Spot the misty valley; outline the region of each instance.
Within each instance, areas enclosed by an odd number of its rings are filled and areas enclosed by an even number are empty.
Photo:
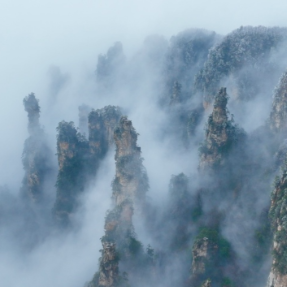
[[[27,116],[27,139],[21,144],[23,177],[20,186],[10,186],[5,182],[0,182],[0,218],[1,286],[64,287],[287,287],[287,31],[285,27],[243,26],[224,36],[212,31],[192,28],[179,33],[168,40],[159,35],[148,36],[137,51],[127,57],[123,43],[117,42],[97,57],[90,80],[91,91],[88,97],[84,97],[85,89],[78,91],[75,100],[77,110],[68,105],[68,96],[60,98],[71,81],[57,66],[51,73],[53,78],[49,100],[44,100],[36,93],[23,91],[23,111]],[[5,170],[6,163],[2,162],[1,170]]]

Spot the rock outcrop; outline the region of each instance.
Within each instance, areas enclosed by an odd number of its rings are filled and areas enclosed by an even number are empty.
[[[126,117],[122,117],[119,125],[115,130],[115,135],[114,137],[116,145],[116,153],[115,157],[116,161],[116,176],[113,182],[113,199],[116,205],[119,205],[126,200],[132,199],[133,202],[138,203],[138,202],[143,203],[146,191],[148,190],[148,182],[146,173],[142,163],[141,152],[141,148],[137,146],[137,134],[133,127],[131,122]]]
[[[67,226],[70,222],[72,214],[76,211],[77,205],[77,199],[79,195],[84,189],[85,183],[87,176],[86,164],[88,155],[88,141],[75,129],[73,122],[67,122],[61,121],[57,128],[58,133],[57,136],[57,150],[59,170],[56,184],[57,190],[56,201],[53,209],[56,221],[62,226]]]
[[[208,237],[204,237],[199,240],[196,241],[193,247],[192,252],[193,257],[192,266],[192,276],[193,276],[192,280],[195,281],[199,281],[204,275],[209,277],[208,272],[208,265],[214,264],[213,260],[216,254],[218,247],[217,245],[210,241]]]
[[[275,132],[285,133],[287,130],[287,70],[282,76],[279,83],[277,88],[276,88],[273,100],[272,109],[270,116],[270,128]]]
[[[275,272],[277,271],[274,270],[273,269],[269,275],[267,283],[267,287],[283,287],[287,286],[287,275],[281,275]]]
[[[57,181],[57,196],[54,208],[55,217],[60,225],[67,226],[71,221],[72,215],[76,212],[78,204],[78,197],[84,190],[87,185],[96,175],[101,161],[113,145],[112,135],[120,117],[120,109],[117,107],[108,106],[102,109],[93,110],[89,113],[88,120],[89,133],[88,140],[77,130],[72,122],[61,122],[57,129],[58,133],[57,138],[57,150],[59,170]],[[82,105],[81,112],[83,122],[88,108]]]
[[[274,189],[271,196],[271,205],[269,215],[271,221],[271,225],[273,233],[273,258],[271,271],[268,280],[267,287],[283,287],[287,286],[287,258],[286,254],[287,248],[287,240],[286,236],[287,230],[287,206],[286,202],[287,196],[287,164],[285,160],[285,165],[282,171],[281,178],[276,177],[274,185]]]
[[[201,287],[211,287],[212,285],[211,284],[211,280],[209,279],[207,279],[202,285]]]
[[[137,134],[133,127],[131,122],[125,116],[120,119],[119,125],[114,132],[114,138],[116,146],[116,153],[115,157],[116,163],[116,176],[113,182],[113,209],[107,213],[105,224],[105,234],[102,238],[102,244],[103,246],[99,269],[89,286],[106,286],[110,287],[121,286],[126,286],[127,282],[125,276],[119,273],[119,259],[120,257],[122,267],[129,272],[136,272],[136,265],[139,263],[134,259],[143,255],[142,245],[136,238],[133,226],[132,219],[134,211],[137,207],[141,200],[143,200],[148,187],[147,177],[142,164],[141,154],[141,150],[137,145]]]
[[[99,282],[99,286],[115,286],[118,282],[119,273],[117,253],[115,244],[110,242],[103,242],[103,251],[100,266]]]
[[[43,199],[43,191],[45,179],[51,168],[50,164],[50,160],[51,152],[46,144],[45,134],[39,123],[40,113],[40,108],[39,103],[34,94],[32,93],[23,99],[25,110],[28,114],[28,119],[29,121],[28,126],[29,136],[25,141],[22,159],[23,164],[25,172],[24,178],[22,182],[21,194],[27,199],[29,198],[29,201],[34,203],[39,202]]]
[[[226,276],[227,272],[226,271],[234,262],[232,264],[232,253],[230,244],[221,236],[218,230],[211,228],[203,228],[199,233],[193,245],[192,252],[192,266],[191,271],[190,286],[194,287],[209,286],[211,285],[211,282],[216,282],[216,286],[225,286],[224,281],[231,283],[231,280]],[[232,286],[232,284],[226,284],[228,286]]]
[[[233,119],[230,120],[228,117],[228,113],[227,108],[228,97],[226,92],[226,88],[221,88],[215,99],[212,114],[209,116],[206,131],[206,136],[205,141],[202,145],[200,151],[201,151],[201,155],[199,168],[202,170],[208,167],[214,167],[222,164],[224,159],[224,155],[228,153],[232,146],[237,141],[240,136],[241,132],[233,122]]]

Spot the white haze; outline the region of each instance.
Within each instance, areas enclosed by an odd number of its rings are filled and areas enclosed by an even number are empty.
[[[22,103],[23,97],[34,91],[39,99],[42,113],[40,120],[48,135],[50,146],[54,147],[53,153],[56,153],[56,125],[62,120],[78,122],[77,109],[80,104],[86,103],[95,108],[101,108],[107,104],[118,104],[130,111],[129,116],[135,128],[140,135],[138,143],[142,148],[144,163],[148,173],[150,182],[149,196],[156,202],[160,204],[168,190],[168,183],[171,175],[183,172],[189,175],[197,166],[197,150],[192,152],[189,157],[181,153],[181,148],[176,149],[168,140],[161,141],[158,134],[166,119],[166,114],[159,110],[153,100],[156,96],[152,81],[143,70],[146,82],[140,85],[136,95],[120,91],[109,98],[103,98],[95,94],[94,75],[98,54],[103,53],[115,42],[119,40],[123,43],[125,53],[129,58],[137,51],[147,35],[157,33],[164,36],[168,40],[174,34],[191,27],[204,28],[225,34],[242,25],[287,25],[285,12],[287,8],[286,1],[217,1],[173,1],[167,0],[146,1],[116,0],[96,1],[89,0],[39,1],[0,1],[0,35],[1,39],[0,54],[1,63],[0,68],[0,94],[1,102],[0,109],[1,127],[0,160],[1,166],[0,185],[6,184],[14,195],[18,193],[23,175],[21,156],[24,142],[27,137],[27,118]],[[84,206],[81,215],[83,226],[78,233],[65,236],[48,238],[29,254],[18,254],[8,242],[1,242],[0,281],[3,286],[60,287],[79,287],[89,280],[97,269],[100,245],[100,238],[103,234],[104,216],[110,205],[111,188],[110,183],[114,175],[114,162],[112,152],[107,158],[100,171],[95,185],[91,187],[83,200]],[[59,86],[53,80],[53,76],[62,78],[64,84]],[[262,123],[256,123],[249,129],[253,129]],[[249,125],[243,121],[244,127]]]
[[[129,0],[117,1],[112,0],[102,1],[94,1],[90,0],[80,1],[75,0],[71,1],[38,1],[34,0],[26,1],[16,0],[12,1],[2,0],[0,8],[0,38],[2,44],[0,48],[0,76],[1,80],[0,91],[1,102],[0,111],[2,122],[2,138],[0,152],[0,162],[5,162],[5,170],[0,173],[0,183],[19,186],[22,176],[21,164],[18,160],[21,155],[22,148],[18,143],[23,142],[26,137],[25,120],[25,114],[22,107],[22,100],[24,96],[33,91],[41,101],[48,93],[48,72],[51,66],[59,66],[63,73],[68,73],[74,86],[69,97],[76,93],[78,97],[87,94],[87,79],[91,77],[94,70],[98,54],[105,52],[114,42],[120,40],[123,44],[126,52],[129,56],[137,50],[147,35],[156,33],[164,35],[167,39],[174,34],[191,27],[213,30],[224,35],[242,25],[287,25],[285,14],[287,6],[286,1],[252,1],[252,3],[245,1],[188,1],[184,0],[176,1],[133,1]],[[65,98],[65,113],[72,109],[69,99]],[[41,104],[43,111],[48,107]],[[63,114],[60,109],[58,113]]]

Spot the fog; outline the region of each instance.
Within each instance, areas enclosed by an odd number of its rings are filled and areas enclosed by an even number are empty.
[[[24,174],[21,160],[24,142],[28,135],[28,119],[23,107],[23,98],[33,91],[39,100],[41,111],[40,124],[45,130],[48,145],[55,156],[51,160],[57,170],[56,141],[56,127],[61,120],[72,121],[78,126],[78,106],[85,103],[96,110],[110,104],[121,106],[139,134],[138,144],[142,149],[143,163],[148,173],[150,189],[147,195],[152,204],[162,212],[168,203],[169,181],[171,176],[184,172],[188,177],[197,173],[199,160],[198,143],[204,138],[204,128],[208,114],[200,122],[195,139],[188,148],[188,157],[184,143],[178,140],[181,135],[173,121],[172,112],[158,106],[163,89],[162,60],[158,55],[165,55],[171,37],[189,28],[201,28],[224,35],[243,25],[286,26],[286,1],[216,1],[149,1],[114,0],[100,1],[85,0],[59,1],[3,1],[0,6],[0,38],[2,44],[0,48],[0,99],[1,139],[0,146],[0,186],[7,186],[13,201],[18,196]],[[106,212],[111,206],[111,183],[115,173],[114,150],[110,150],[100,167],[95,180],[89,185],[81,199],[81,207],[75,216],[78,228],[64,234],[49,230],[32,247],[24,245],[35,235],[18,233],[23,220],[16,216],[15,229],[5,226],[1,232],[0,249],[0,281],[3,286],[71,286],[83,286],[98,269],[99,251],[102,247],[100,240],[104,233],[104,220]],[[268,81],[266,88],[247,103],[236,103],[231,96],[229,109],[238,124],[249,134],[265,123],[270,112],[274,87]],[[104,55],[116,41],[121,41],[126,61],[116,79],[124,84],[115,85],[114,90],[101,93],[95,74],[99,54]],[[240,234],[240,228],[245,225],[244,231],[256,228],[259,222],[246,219],[245,223],[236,228],[233,221],[240,222],[243,208],[239,204],[227,212],[231,216],[225,223],[223,233],[240,256],[240,263],[245,267],[250,246],[243,246],[236,236],[246,239],[246,234]],[[140,240],[145,244],[164,245],[145,230],[140,219],[136,218],[136,231]],[[53,200],[55,196],[55,173],[50,179],[45,189]],[[254,204],[259,214],[268,203],[269,198],[265,195],[263,199],[258,199]],[[278,65],[278,77],[286,67],[286,59]],[[193,193],[200,184],[198,177],[194,182]],[[276,62],[283,52],[279,51],[274,57]],[[228,86],[228,80],[222,79],[222,84]],[[170,266],[171,273],[178,269],[174,266]],[[240,202],[248,192],[245,188]],[[251,154],[254,146],[250,146],[248,150]],[[195,104],[189,101],[189,107]]]
[[[100,181],[100,183],[92,187],[90,191],[84,199],[85,207],[79,213],[81,218],[85,223],[80,231],[63,234],[53,234],[43,240],[34,248],[28,252],[17,247],[24,238],[14,238],[12,235],[12,243],[10,233],[5,239],[5,233],[1,232],[1,243],[0,248],[2,256],[1,263],[1,281],[4,286],[17,286],[20,281],[23,286],[83,286],[86,281],[88,281],[95,271],[98,263],[99,251],[101,247],[99,238],[103,231],[104,219],[104,215],[110,204],[109,200],[110,182],[113,177],[114,169],[112,167],[113,158],[111,154],[103,164],[98,176],[105,179]]]
[[[286,1],[255,1],[251,2],[233,1],[196,1],[126,1],[75,1],[5,1],[1,1],[0,21],[0,35],[2,44],[0,48],[1,105],[0,110],[1,117],[6,124],[2,128],[2,137],[6,139],[1,144],[0,160],[6,163],[5,171],[2,171],[0,181],[12,184],[20,181],[15,175],[15,168],[21,179],[21,165],[16,163],[21,154],[21,147],[15,143],[15,135],[13,131],[17,130],[17,138],[19,142],[24,141],[25,137],[25,115],[22,109],[22,98],[32,91],[36,94],[42,104],[43,115],[45,111],[44,100],[49,91],[48,85],[49,81],[48,71],[53,66],[58,66],[64,74],[68,73],[74,85],[73,93],[82,94],[87,94],[87,79],[91,79],[97,59],[98,54],[103,53],[116,41],[121,41],[128,56],[135,52],[141,45],[145,37],[151,34],[161,34],[168,39],[174,34],[191,27],[213,30],[221,34],[225,34],[242,25],[287,25],[284,12],[287,7]],[[13,169],[7,162],[13,162]],[[67,98],[66,105],[70,104]],[[4,143],[9,141],[9,146]]]

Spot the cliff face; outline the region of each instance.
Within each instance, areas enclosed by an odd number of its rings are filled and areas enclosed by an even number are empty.
[[[101,112],[92,110],[89,115],[89,145],[91,157],[91,163],[93,167],[94,171],[96,171],[98,167],[100,159],[102,159],[106,153],[108,148],[107,145],[106,140],[104,136],[104,127],[102,118],[100,113]]]
[[[114,143],[111,137],[120,117],[120,110],[116,107],[109,106],[99,110],[92,110],[86,119],[88,109],[85,105],[80,108],[80,122],[86,126],[88,119],[89,135],[88,140],[81,134],[77,131],[73,123],[61,122],[57,129],[58,133],[57,138],[57,150],[59,170],[57,181],[57,196],[54,208],[54,213],[57,220],[60,224],[66,226],[71,222],[71,218],[73,214],[77,209],[79,195],[83,192],[85,187],[96,175],[100,162],[105,156]]]
[[[271,205],[269,213],[273,234],[273,259],[271,271],[268,280],[267,287],[283,287],[287,286],[287,258],[286,254],[287,244],[286,234],[287,230],[287,207],[286,203],[287,195],[287,167],[285,161],[285,165],[280,179],[278,176],[275,180],[274,189],[271,196]]]
[[[118,260],[117,256],[116,247],[114,243],[107,242],[103,242],[103,251],[100,266],[99,282],[99,286],[115,286],[118,282],[118,273],[119,275],[118,266]]]
[[[113,183],[113,199],[116,205],[119,205],[126,200],[131,198],[133,202],[142,201],[148,188],[148,183],[147,176],[144,169],[142,164],[141,153],[141,149],[136,145],[137,139],[137,134],[133,127],[131,122],[126,117],[122,117],[119,126],[115,129],[115,133],[114,137],[116,145],[116,153],[115,157],[116,163],[116,175],[115,179]]]
[[[285,72],[282,76],[280,80],[279,84],[275,91],[272,107],[272,110],[270,116],[270,129],[276,132],[286,132],[287,130],[287,72]]]
[[[56,201],[54,207],[54,214],[56,219],[60,225],[65,226],[69,224],[71,215],[75,212],[77,205],[77,198],[84,188],[86,177],[86,161],[88,154],[88,143],[83,136],[80,135],[75,128],[73,122],[63,122],[65,121],[59,123],[57,130],[58,131],[57,140],[57,150],[59,169],[56,186],[57,188],[57,192]]]
[[[105,286],[112,287],[125,286],[125,282],[122,282],[122,276],[119,271],[119,258],[121,258],[121,264],[128,260],[130,255],[129,249],[131,240],[136,240],[133,238],[134,234],[132,222],[133,211],[133,207],[132,202],[126,201],[109,212],[106,218],[105,225],[105,235],[101,238],[103,247],[100,262],[98,276],[92,281],[95,286]]]
[[[217,246],[211,242],[210,241],[207,237],[205,237],[195,242],[195,243],[192,250],[193,260],[191,273],[192,271],[192,280],[194,281],[198,281],[203,278],[200,277],[208,276],[207,271],[208,265],[209,265],[215,262],[210,262],[215,258],[213,258],[218,248],[218,246]]]
[[[44,182],[46,177],[49,172],[50,168],[50,162],[49,158],[51,153],[45,142],[45,135],[42,129],[39,124],[40,110],[39,104],[34,94],[29,94],[23,101],[26,112],[27,110],[29,123],[28,124],[29,138],[25,141],[24,148],[22,158],[25,174],[22,183],[21,193],[25,198],[29,198],[29,201],[34,202],[40,202],[43,198],[43,194]]]
[[[205,286],[211,286],[212,281],[217,282],[215,286],[232,286],[232,281],[228,278],[228,274],[227,270],[235,263],[232,260],[232,253],[230,244],[224,239],[216,229],[208,228],[203,228],[199,233],[193,245],[192,252],[193,259],[192,264],[191,273],[190,286],[196,287]]]
[[[90,286],[107,286],[111,287],[118,286],[126,286],[127,283],[125,277],[119,273],[119,259],[118,255],[120,255],[121,265],[123,269],[131,273],[136,272],[136,267],[139,263],[135,259],[143,255],[142,245],[136,238],[134,231],[132,220],[134,209],[138,205],[134,204],[139,200],[143,200],[148,187],[146,174],[143,169],[141,157],[140,158],[141,151],[137,144],[137,134],[134,129],[131,122],[125,116],[120,119],[119,125],[114,132],[114,136],[116,147],[116,176],[113,185],[113,209],[107,213],[105,224],[105,234],[102,238],[102,243],[103,247],[102,254],[100,261],[99,271],[90,284]]]
[[[100,110],[100,111],[105,129],[104,135],[107,143],[108,147],[110,147],[114,145],[114,133],[115,129],[118,125],[122,114],[122,112],[120,108],[116,106],[107,106]]]
[[[226,88],[221,88],[215,99],[213,110],[212,114],[209,116],[206,131],[206,138],[201,148],[201,155],[199,168],[204,169],[207,167],[213,167],[222,164],[223,159],[223,155],[228,153],[232,146],[236,141],[239,135],[239,132],[233,121],[228,119],[227,103],[228,99],[227,97]]]
[[[267,283],[267,287],[283,287],[287,286],[287,276],[285,275],[281,275],[277,273],[276,273],[273,269],[269,275]]]

